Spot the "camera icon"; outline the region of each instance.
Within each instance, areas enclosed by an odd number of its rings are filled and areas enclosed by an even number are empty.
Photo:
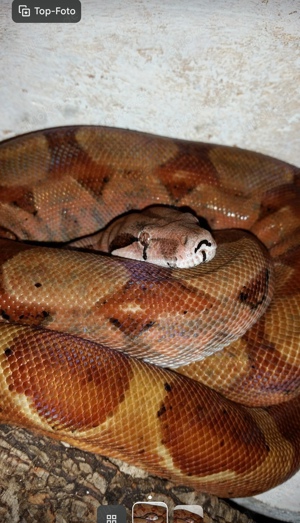
[[[30,8],[27,7],[27,5],[19,5],[18,7],[18,11],[21,15],[23,17],[30,17]]]

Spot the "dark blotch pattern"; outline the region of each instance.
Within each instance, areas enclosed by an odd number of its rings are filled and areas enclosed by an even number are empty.
[[[256,278],[248,282],[242,289],[239,295],[239,301],[247,305],[252,309],[257,309],[266,299],[268,292],[269,277],[269,273],[268,269],[265,269],[260,272]]]

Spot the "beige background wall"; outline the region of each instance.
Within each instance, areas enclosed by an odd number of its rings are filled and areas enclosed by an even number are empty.
[[[10,2],[1,0],[0,54],[3,65],[0,84],[1,109],[0,133],[4,137],[42,127],[78,123],[90,123],[125,127],[192,139],[238,145],[272,154],[291,162],[300,163],[300,55],[299,46],[300,8],[297,0],[174,0],[83,0],[82,5],[82,21],[77,24],[16,24],[11,21]]]

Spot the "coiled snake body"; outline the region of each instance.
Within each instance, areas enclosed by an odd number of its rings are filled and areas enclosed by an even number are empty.
[[[270,488],[287,479],[300,467],[299,337],[300,333],[300,219],[299,168],[259,154],[234,148],[189,142],[110,128],[82,126],[44,130],[9,140],[0,144],[0,246],[1,268],[0,303],[0,421],[19,425],[67,442],[84,449],[123,459],[160,476],[222,496],[246,496]],[[218,244],[216,256],[210,262],[191,268],[161,267],[148,263],[58,247],[55,242],[66,243],[96,232],[117,216],[153,205],[180,207],[206,219]],[[146,258],[146,245],[144,241],[141,253]]]

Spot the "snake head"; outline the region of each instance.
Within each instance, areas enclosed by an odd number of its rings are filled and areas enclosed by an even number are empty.
[[[191,268],[201,263],[210,261],[215,255],[216,251],[216,243],[209,231],[203,229],[199,226],[198,221],[195,217],[187,213],[181,213],[175,212],[180,215],[180,219],[175,219],[170,220],[170,216],[146,223],[137,222],[139,230],[131,231],[131,235],[127,234],[128,242],[124,241],[119,247],[111,250],[111,254],[119,256],[151,263],[164,267],[181,268]],[[123,234],[123,240],[127,237]]]

